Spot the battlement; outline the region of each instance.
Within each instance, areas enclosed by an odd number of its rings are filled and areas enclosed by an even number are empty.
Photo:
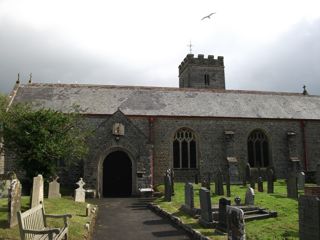
[[[198,54],[198,56],[194,58],[194,54],[188,54],[184,59],[179,66],[179,74],[181,74],[188,65],[198,65],[215,66],[219,66],[224,67],[224,60],[223,56],[218,56],[216,60],[213,55],[208,55],[208,57],[206,59],[203,54]]]

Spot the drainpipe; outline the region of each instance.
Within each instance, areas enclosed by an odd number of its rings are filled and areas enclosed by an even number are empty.
[[[304,120],[301,120],[300,123],[302,134],[303,151],[304,167],[305,171],[309,170],[308,169],[307,152],[306,136],[305,132],[305,128],[306,124]]]
[[[151,174],[151,180],[152,188],[154,185],[154,127],[154,121],[155,121],[154,117],[149,117],[149,143],[151,144],[152,148],[150,151],[151,151],[150,156],[151,157],[150,162],[151,170],[150,168]]]

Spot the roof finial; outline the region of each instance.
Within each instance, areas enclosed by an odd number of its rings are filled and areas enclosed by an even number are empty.
[[[193,44],[192,46],[191,40],[190,42],[187,46],[189,47],[189,53],[192,54],[192,50]]]
[[[303,85],[303,95],[308,95],[308,93],[306,89],[306,87],[307,86]]]
[[[31,84],[32,82],[32,73],[29,74],[29,79],[28,83]]]
[[[16,81],[16,84],[20,84],[20,73],[18,73],[18,77]]]

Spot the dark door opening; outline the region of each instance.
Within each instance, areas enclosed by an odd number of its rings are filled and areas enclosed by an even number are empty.
[[[103,197],[126,197],[131,196],[132,190],[132,164],[130,159],[126,153],[121,151],[116,151],[109,154],[104,161],[103,166]]]

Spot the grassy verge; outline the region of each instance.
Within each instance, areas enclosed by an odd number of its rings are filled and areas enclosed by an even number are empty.
[[[53,214],[63,214],[68,213],[72,214],[72,218],[69,221],[69,240],[76,240],[83,239],[87,232],[84,227],[84,224],[89,221],[89,218],[85,216],[86,210],[86,203],[80,203],[76,202],[70,197],[65,197],[58,199],[45,199],[44,204],[46,213]],[[16,239],[20,239],[19,230],[18,225],[10,229],[7,224],[7,198],[3,198],[5,199],[0,199],[0,240],[5,239],[11,240]],[[22,197],[22,211],[28,210],[29,197],[25,196],[26,197]],[[56,220],[48,222],[48,225],[53,227],[55,226],[57,227],[62,225],[61,221]]]
[[[257,220],[246,223],[246,229],[247,239],[257,239],[261,240],[266,239],[298,239],[298,204],[297,200],[286,198],[286,186],[285,182],[281,180],[275,183],[275,192],[272,194],[267,194],[266,191],[262,193],[255,191],[255,205],[272,210],[277,211],[279,217],[262,220]],[[181,204],[184,203],[184,183],[175,183],[175,195],[172,200],[172,202],[164,202],[163,196],[154,202],[167,211],[181,218],[184,223],[189,225],[211,239],[226,239],[226,236],[223,236],[211,229],[204,229],[197,223],[197,219],[192,218],[180,211]],[[244,202],[246,187],[234,185],[231,188],[231,199],[233,205],[235,196],[240,196],[242,203]],[[200,184],[198,185],[194,185],[194,196],[195,206],[199,208],[199,192]],[[223,196],[218,196],[212,193],[212,204],[217,206],[219,199]],[[212,185],[210,189],[214,189],[214,185]],[[263,188],[266,190],[266,183]],[[161,185],[160,190],[164,187]]]

